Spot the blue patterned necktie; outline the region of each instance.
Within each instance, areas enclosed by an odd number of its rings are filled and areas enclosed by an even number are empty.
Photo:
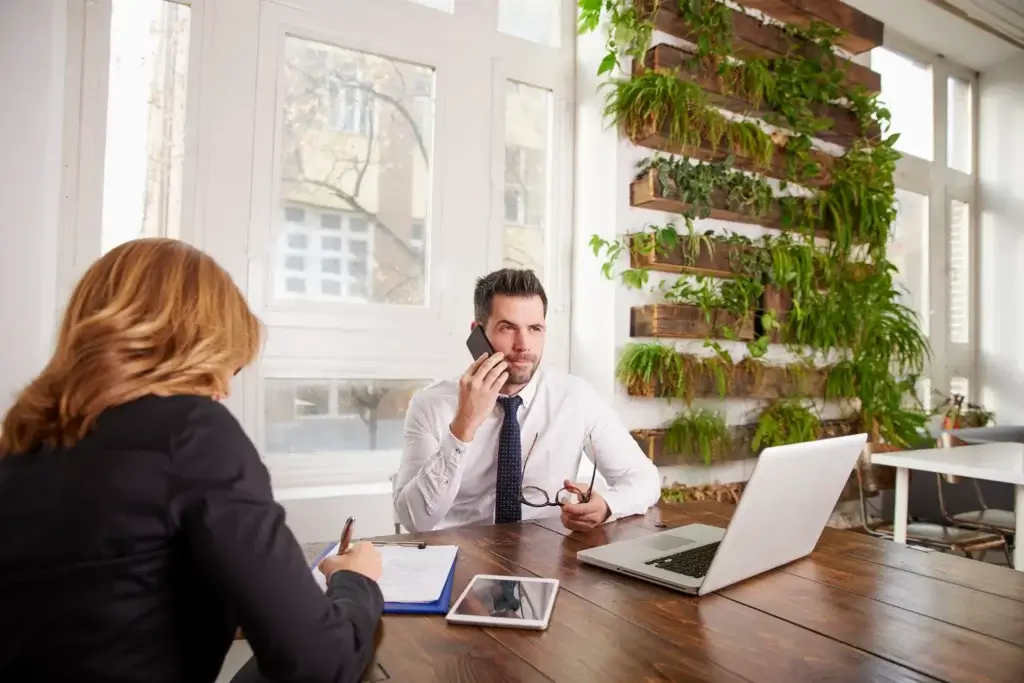
[[[517,411],[522,403],[521,397],[517,396],[501,397],[497,398],[504,411],[504,418],[499,438],[496,486],[495,523],[499,524],[517,522],[521,521],[521,506],[520,502],[522,469],[521,463],[522,457],[520,426],[517,417]]]

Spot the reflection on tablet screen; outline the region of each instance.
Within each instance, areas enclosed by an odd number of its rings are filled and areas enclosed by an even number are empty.
[[[461,602],[455,608],[452,614],[470,616],[493,617],[528,620],[543,620],[548,604],[552,600],[557,589],[555,585],[547,582],[485,579],[477,579],[470,588]]]

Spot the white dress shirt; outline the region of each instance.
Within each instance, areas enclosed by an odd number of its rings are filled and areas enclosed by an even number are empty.
[[[608,485],[606,491],[594,486],[607,502],[613,519],[644,512],[660,498],[660,477],[655,465],[648,459],[610,406],[583,379],[557,371],[540,369],[518,395],[524,400],[516,415],[521,426],[523,485],[541,487],[552,500],[567,478],[575,482],[586,443],[591,442],[596,468]],[[437,381],[413,395],[406,417],[404,451],[396,481],[394,502],[399,522],[412,532],[477,523],[494,523],[498,441],[504,413],[499,404],[478,428],[472,442],[464,443],[452,435],[449,426],[456,414],[458,402],[458,379]],[[560,515],[560,508],[522,506],[522,520]]]

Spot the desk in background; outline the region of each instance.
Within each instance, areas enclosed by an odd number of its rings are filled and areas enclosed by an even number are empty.
[[[895,496],[893,536],[897,543],[906,543],[909,494],[909,470],[915,470],[1011,484],[1015,486],[1015,500],[1016,534],[1013,561],[1016,571],[1024,572],[1024,544],[1020,542],[1019,533],[1024,527],[1024,444],[1007,442],[995,442],[952,448],[941,448],[873,454],[871,460],[874,465],[897,467]],[[1024,667],[1020,678],[1024,681]]]
[[[726,525],[734,507],[715,503],[658,506],[646,516],[622,520],[586,533],[568,533],[556,519],[516,525],[466,527],[437,532],[390,537],[459,545],[453,600],[475,574],[535,575],[560,579],[562,588],[547,632],[446,625],[443,616],[384,615],[377,659],[381,680],[418,683],[689,681],[788,683],[792,681],[1020,683],[1024,669],[1024,573],[935,552],[927,553],[845,530],[826,529],[813,556],[706,597],[694,598],[578,563],[574,556],[579,549],[656,531],[658,521],[672,527],[693,522]],[[326,543],[307,547],[313,558]]]

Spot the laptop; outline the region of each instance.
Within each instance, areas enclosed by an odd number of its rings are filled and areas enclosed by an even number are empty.
[[[727,528],[702,524],[691,524],[641,537],[578,551],[577,558],[582,562],[621,573],[692,595],[705,595],[802,558],[812,552],[867,441],[867,434],[852,435],[765,449],[761,454]]]

